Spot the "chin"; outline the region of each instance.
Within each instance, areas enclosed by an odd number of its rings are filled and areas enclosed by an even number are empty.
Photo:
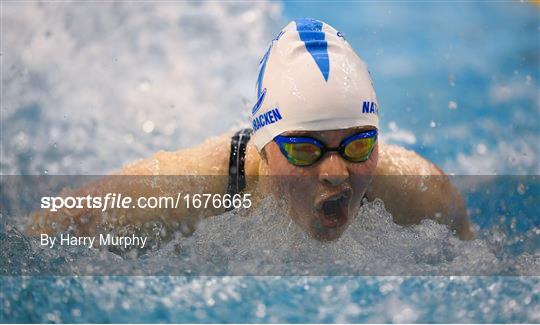
[[[323,242],[331,242],[336,240],[340,238],[343,234],[347,227],[348,226],[345,226],[337,228],[327,228],[323,226],[319,226],[318,228],[313,230],[310,232],[312,237],[317,240]]]

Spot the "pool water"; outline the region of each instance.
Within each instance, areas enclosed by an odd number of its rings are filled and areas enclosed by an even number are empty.
[[[317,247],[300,233],[292,230],[282,242],[300,246],[295,256],[282,245],[274,265],[291,267],[266,273],[255,265],[245,265],[232,260],[225,271],[212,273],[202,262],[215,258],[215,246],[226,243],[228,249],[251,257],[269,247],[288,221],[276,213],[269,231],[261,235],[261,228],[273,215],[272,202],[256,211],[247,222],[231,212],[205,221],[192,238],[179,237],[159,250],[130,261],[110,253],[63,250],[47,254],[14,228],[25,221],[3,206],[0,226],[1,322],[474,322],[540,322],[540,220],[538,209],[540,161],[539,50],[539,6],[528,3],[320,2],[310,4],[302,2],[188,3],[177,4],[123,3],[94,3],[74,6],[66,3],[2,3],[2,143],[0,163],[2,175],[92,175],[108,173],[135,159],[146,157],[158,150],[176,150],[245,124],[253,100],[258,61],[275,33],[291,19],[308,15],[325,21],[340,30],[369,65],[380,104],[382,141],[402,145],[427,157],[449,173],[459,175],[455,183],[463,193],[480,239],[467,243],[458,241],[445,227],[428,222],[410,228],[392,224],[390,215],[375,203],[368,205],[356,224],[334,245]],[[196,256],[191,265],[199,276],[85,276],[52,276],[71,266],[92,265],[113,274],[118,267],[147,268],[157,274],[182,274],[175,261]],[[323,259],[325,255],[345,261],[355,270],[375,266],[366,276],[331,276],[324,263],[312,265],[310,276],[299,276],[292,258]],[[18,267],[40,267],[44,276],[6,276]],[[243,230],[236,239],[219,230]],[[175,254],[175,244],[188,248],[182,257]],[[425,276],[427,267],[437,276]]]

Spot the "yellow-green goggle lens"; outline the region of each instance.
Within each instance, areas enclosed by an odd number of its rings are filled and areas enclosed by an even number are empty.
[[[283,147],[287,153],[287,157],[290,162],[295,165],[304,166],[309,165],[316,161],[320,157],[322,153],[320,148],[314,144],[308,143],[287,143],[283,145]]]
[[[360,162],[364,161],[368,159],[373,148],[375,143],[375,136],[370,138],[357,139],[352,141],[345,146],[344,150],[344,154],[349,161],[356,162]]]

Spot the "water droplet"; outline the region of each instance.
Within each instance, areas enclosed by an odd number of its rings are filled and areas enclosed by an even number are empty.
[[[524,195],[526,191],[526,188],[524,184],[520,183],[517,188],[517,192],[521,195]]]
[[[448,109],[453,110],[457,109],[458,107],[457,103],[454,101],[449,101],[448,104]]]
[[[131,144],[133,142],[134,138],[132,134],[130,133],[129,133],[125,135],[124,138],[124,139],[127,144]]]
[[[454,87],[455,85],[456,77],[452,74],[451,73],[448,77],[448,82],[451,87]]]
[[[153,122],[149,120],[148,120],[143,123],[142,128],[145,133],[150,133],[154,130],[155,126]]]
[[[148,91],[150,89],[151,85],[150,81],[146,80],[144,80],[139,83],[138,88],[139,91],[144,92]]]
[[[435,128],[437,125],[437,123],[436,122],[432,120],[429,125],[431,128]]]
[[[242,19],[243,19],[245,23],[249,24],[255,22],[257,18],[257,15],[255,11],[251,10],[246,12],[242,15]]]
[[[259,303],[257,307],[256,314],[257,317],[261,318],[265,317],[266,313],[266,306],[264,304],[260,303]]]
[[[484,155],[487,151],[487,148],[485,144],[481,143],[479,144],[478,144],[476,148],[476,152],[480,155]]]
[[[49,172],[46,168],[43,172],[44,174],[48,174]]]

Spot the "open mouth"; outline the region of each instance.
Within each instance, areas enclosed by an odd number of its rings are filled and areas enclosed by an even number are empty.
[[[335,228],[340,227],[346,224],[348,220],[348,207],[350,199],[351,194],[350,190],[346,190],[348,191],[344,191],[320,201],[316,206],[320,216],[322,225],[328,228]]]

